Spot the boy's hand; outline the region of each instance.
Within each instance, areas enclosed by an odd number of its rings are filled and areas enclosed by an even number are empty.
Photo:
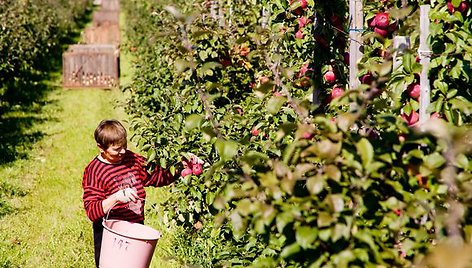
[[[132,202],[136,202],[137,199],[139,199],[139,197],[137,193],[134,189],[130,188],[125,188],[121,190],[120,190],[113,194],[113,196],[117,202],[126,203]]]

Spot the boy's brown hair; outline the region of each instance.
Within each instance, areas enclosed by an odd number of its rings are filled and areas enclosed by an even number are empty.
[[[113,119],[107,119],[101,121],[94,132],[94,136],[97,143],[104,149],[106,149],[113,145],[126,146],[127,142],[127,132],[123,125],[117,120]]]

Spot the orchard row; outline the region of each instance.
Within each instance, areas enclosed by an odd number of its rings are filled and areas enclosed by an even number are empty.
[[[136,58],[136,74],[132,84],[126,89],[130,94],[127,108],[138,145],[147,153],[150,161],[169,167],[177,162],[183,152],[192,152],[204,160],[203,170],[189,171],[172,189],[173,194],[155,213],[161,213],[174,238],[173,245],[167,250],[184,262],[209,267],[380,267],[406,266],[447,262],[440,249],[450,240],[469,242],[471,225],[469,208],[471,179],[470,150],[470,88],[471,13],[466,1],[430,1],[431,32],[429,42],[432,52],[429,76],[431,83],[431,104],[428,112],[433,118],[420,128],[417,123],[419,74],[422,67],[416,60],[419,43],[419,1],[365,1],[363,13],[365,21],[361,40],[363,56],[358,65],[360,86],[351,89],[347,85],[350,20],[347,1],[277,0],[256,1],[244,0],[220,1],[177,1],[133,0],[123,4],[128,23],[129,50]],[[393,36],[409,36],[411,45],[401,57],[401,65],[394,68]],[[468,249],[460,247],[455,252]]]

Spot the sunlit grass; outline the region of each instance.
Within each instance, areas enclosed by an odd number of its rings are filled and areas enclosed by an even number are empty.
[[[44,138],[36,144],[26,159],[21,159],[6,166],[0,167],[0,177],[5,185],[8,183],[29,193],[25,196],[12,196],[11,202],[17,210],[14,214],[7,215],[0,220],[0,240],[4,242],[0,254],[0,267],[93,267],[93,260],[91,226],[83,211],[81,181],[83,169],[90,159],[97,153],[93,139],[93,130],[100,119],[112,117],[121,119],[124,114],[114,107],[112,100],[120,95],[118,91],[89,90],[56,91],[51,97],[55,103],[44,107],[42,113],[52,115],[53,119],[34,126],[44,133]]]

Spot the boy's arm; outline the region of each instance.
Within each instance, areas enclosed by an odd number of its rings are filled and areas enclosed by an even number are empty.
[[[84,189],[83,198],[84,207],[88,218],[92,221],[96,221],[98,219],[102,218],[105,214],[104,209],[102,205],[102,201],[105,200],[105,196],[102,190],[98,188],[91,186],[88,185],[84,185],[83,188]]]
[[[180,172],[181,168],[180,167],[176,167],[175,173],[173,175],[170,169],[165,169],[161,167],[158,165],[156,165],[153,170],[151,174],[149,174],[147,179],[144,185],[145,187],[149,186],[160,187],[168,185],[172,183],[179,177],[180,177]]]

